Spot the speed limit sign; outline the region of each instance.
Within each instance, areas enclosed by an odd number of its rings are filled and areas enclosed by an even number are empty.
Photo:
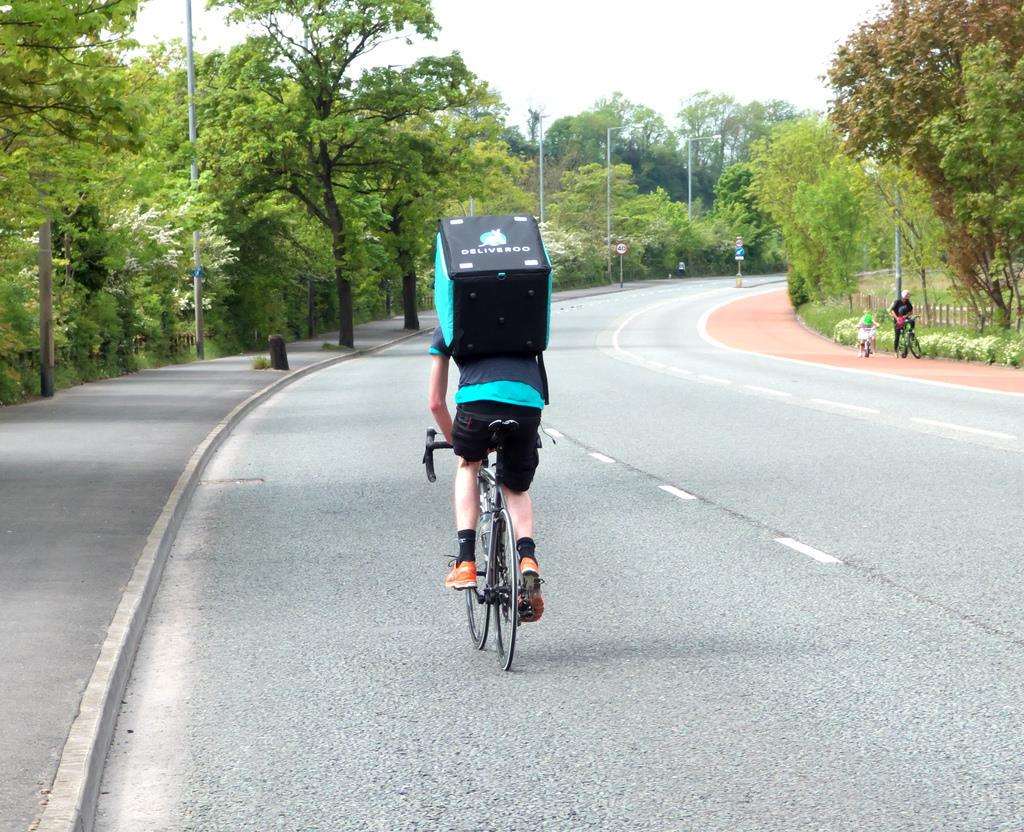
[[[628,246],[625,242],[620,242],[615,245],[614,251],[617,255],[622,256],[626,255],[628,252]]]

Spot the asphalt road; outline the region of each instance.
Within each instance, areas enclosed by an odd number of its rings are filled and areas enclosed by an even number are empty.
[[[559,302],[548,361],[553,401],[544,422],[564,436],[544,450],[534,494],[548,609],[542,622],[523,629],[513,674],[500,673],[494,655],[472,652],[459,597],[440,588],[453,545],[450,514],[451,459],[439,460],[439,484],[429,486],[418,463],[427,416],[425,340],[314,374],[285,390],[244,421],[210,468],[179,537],[139,653],[109,759],[97,823],[100,830],[759,830],[1018,830],[1024,826],[1024,783],[1020,755],[1024,708],[1020,498],[1024,490],[1024,410],[1019,399],[758,358],[712,346],[698,335],[702,313],[735,293],[728,281],[691,281],[617,295]]]

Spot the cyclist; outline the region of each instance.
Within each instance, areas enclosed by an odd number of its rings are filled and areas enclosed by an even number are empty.
[[[902,332],[908,318],[913,312],[914,307],[910,299],[910,292],[907,290],[903,290],[900,297],[892,305],[889,311],[894,323],[894,350],[899,357],[899,346]]]
[[[474,587],[477,580],[475,556],[476,532],[480,509],[476,482],[481,463],[488,455],[491,436],[489,425],[495,420],[514,419],[520,428],[505,439],[495,467],[495,479],[503,486],[505,501],[518,537],[516,544],[523,581],[524,600],[529,604],[521,622],[539,621],[544,609],[540,588],[540,574],[534,538],[532,501],[528,492],[539,463],[537,441],[544,401],[541,373],[536,359],[531,356],[500,355],[456,360],[460,373],[454,422],[447,405],[450,353],[439,326],[434,332],[429,351],[432,356],[428,393],[429,407],[440,430],[451,444],[458,461],[455,483],[454,503],[458,546],[457,558],[445,579],[445,586],[454,590]]]
[[[866,346],[870,346],[870,351],[875,351],[877,330],[873,316],[870,312],[865,312],[858,325],[858,342],[860,346],[861,355],[867,356],[868,352]]]

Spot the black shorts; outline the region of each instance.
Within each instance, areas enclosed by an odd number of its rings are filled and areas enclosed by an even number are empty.
[[[456,455],[468,461],[475,462],[483,460],[490,451],[491,433],[488,426],[495,420],[513,419],[519,423],[519,429],[505,439],[502,452],[498,454],[495,475],[497,481],[514,491],[524,492],[529,489],[539,463],[537,441],[542,412],[538,409],[482,400],[457,406],[453,427],[453,448]]]

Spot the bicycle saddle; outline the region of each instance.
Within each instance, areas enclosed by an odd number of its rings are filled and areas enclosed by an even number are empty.
[[[491,422],[488,427],[494,437],[503,437],[515,432],[519,427],[519,423],[514,420],[502,420],[498,419]]]

